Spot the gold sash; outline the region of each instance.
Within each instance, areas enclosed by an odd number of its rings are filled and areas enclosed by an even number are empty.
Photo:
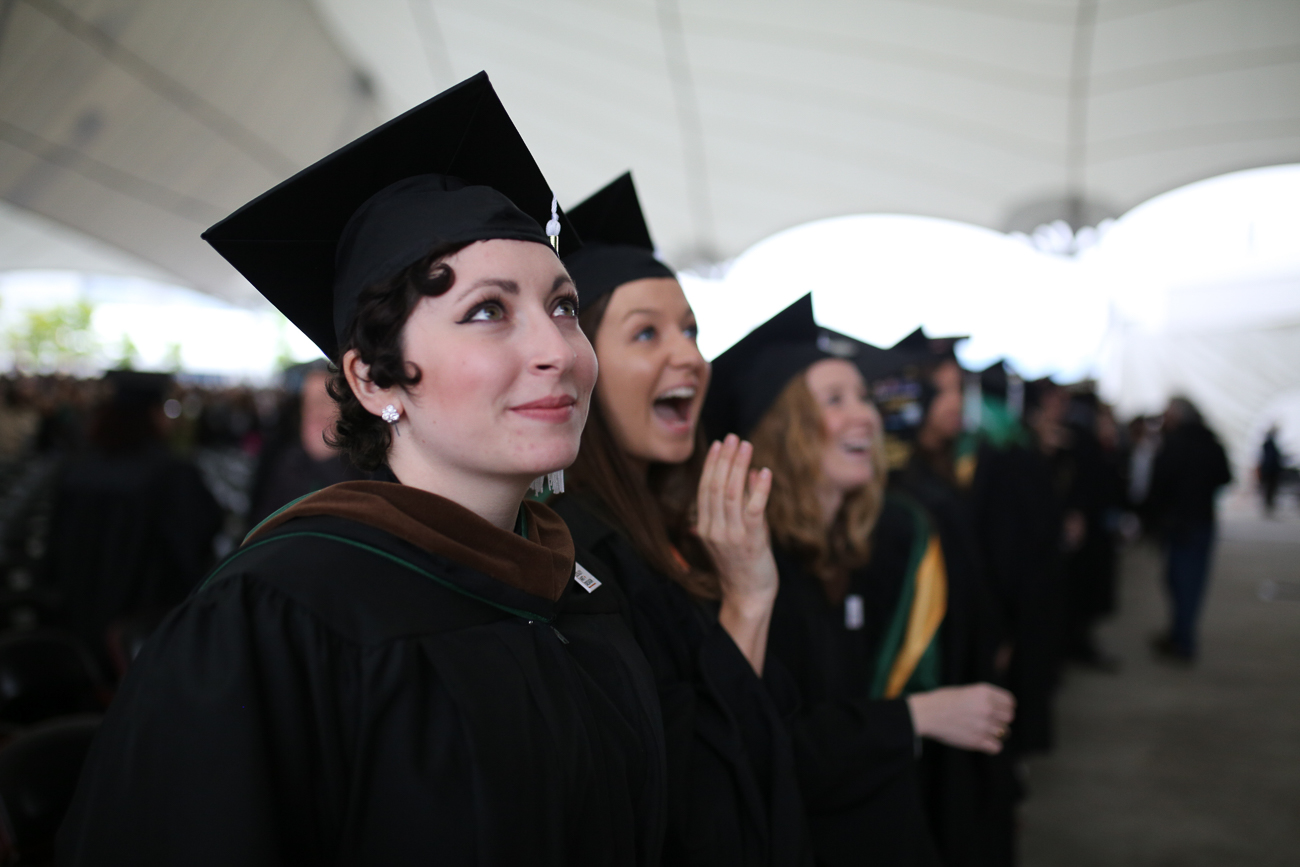
[[[889,675],[884,697],[890,699],[899,697],[937,632],[946,612],[947,590],[946,570],[938,537],[932,533],[925,553],[916,573],[914,593],[906,633]]]

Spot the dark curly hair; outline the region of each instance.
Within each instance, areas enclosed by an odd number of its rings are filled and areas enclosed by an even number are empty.
[[[349,350],[356,350],[361,361],[369,366],[370,381],[382,388],[397,386],[408,388],[419,383],[422,375],[417,366],[405,360],[402,333],[407,320],[422,298],[442,296],[455,283],[455,273],[445,260],[468,244],[449,244],[439,246],[386,281],[366,287],[359,295],[355,314],[340,343],[338,364]],[[389,425],[364,407],[347,382],[343,369],[339,366],[332,369],[327,388],[340,409],[333,433],[325,437],[329,444],[346,452],[352,463],[360,469],[373,471],[386,463],[390,442]]]

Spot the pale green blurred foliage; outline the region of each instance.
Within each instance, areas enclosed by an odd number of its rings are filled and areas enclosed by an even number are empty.
[[[4,334],[3,338],[13,356],[13,365],[16,370],[29,373],[46,373],[55,372],[84,373],[91,369],[100,350],[91,328],[93,305],[84,301],[43,309],[27,311],[21,320]]]
[[[139,351],[133,341],[128,334],[123,334],[118,353],[118,359],[114,366],[119,370],[133,370],[139,359]]]
[[[162,364],[162,369],[167,372],[174,373],[180,372],[182,368],[182,349],[180,344],[176,342],[168,343],[167,351]]]

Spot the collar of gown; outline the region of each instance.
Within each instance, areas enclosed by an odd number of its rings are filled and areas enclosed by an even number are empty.
[[[332,485],[302,499],[263,522],[244,540],[246,545],[295,518],[314,516],[340,517],[374,527],[432,553],[464,565],[518,590],[555,602],[559,600],[574,571],[575,554],[572,539],[563,519],[545,505],[531,501],[524,501],[529,538],[500,529],[478,515],[448,499],[420,489],[398,483],[394,481],[355,481]]]

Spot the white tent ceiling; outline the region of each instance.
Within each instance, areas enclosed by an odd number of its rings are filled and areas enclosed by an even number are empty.
[[[1241,168],[1300,161],[1300,4],[1292,0],[903,0],[801,3],[651,0],[222,0],[0,0],[0,198],[126,251],[194,286],[238,301],[250,290],[196,238],[199,231],[257,193],[376,123],[485,68],[563,202],[572,204],[629,166],[635,171],[656,238],[671,261],[686,264],[727,259],[775,231],[818,218],[873,211],[930,215],[998,229],[1027,229],[1058,216],[1089,224],[1187,182]]]
[[[197,237],[201,231],[247,200],[374,125],[380,119],[367,83],[340,53],[309,5],[285,0],[0,0],[0,198],[115,246],[175,276],[176,281],[233,300],[250,301],[251,288]]]

